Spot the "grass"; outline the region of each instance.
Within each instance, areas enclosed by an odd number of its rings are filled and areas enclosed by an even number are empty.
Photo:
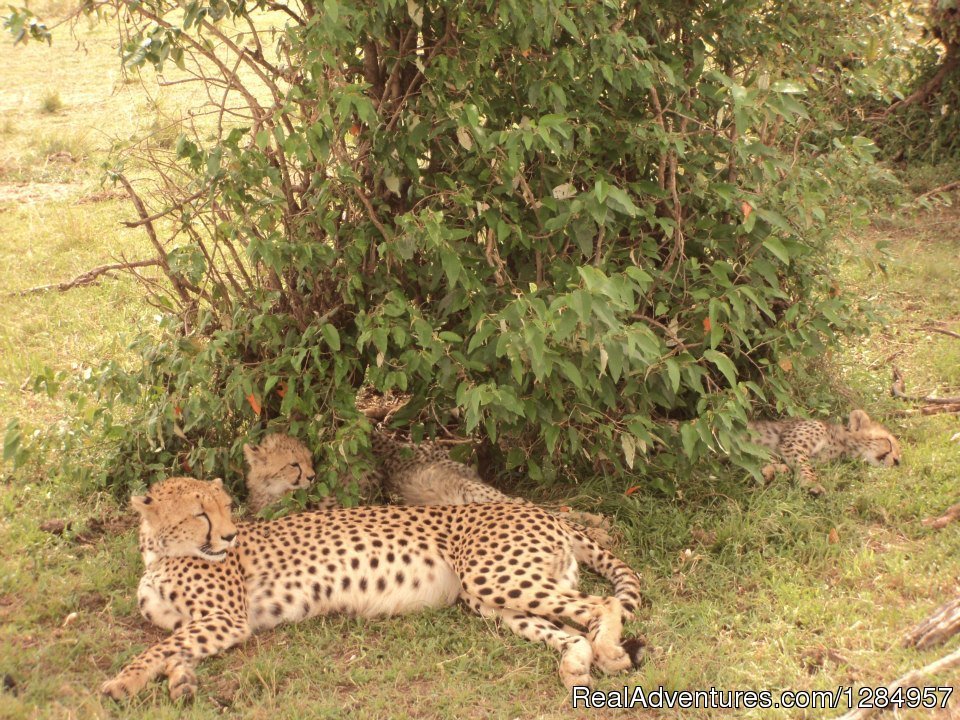
[[[63,103],[58,92],[55,91],[45,94],[41,100],[40,109],[41,112],[47,114],[55,114],[63,108]]]
[[[904,370],[910,392],[960,394],[960,340],[928,330],[932,326],[960,331],[960,289],[955,279],[960,211],[940,209],[879,219],[851,241],[855,252],[877,257],[884,266],[850,262],[847,284],[885,310],[889,322],[820,361],[808,376],[818,382],[814,402],[846,407],[862,406],[889,426],[904,441],[905,465],[891,471],[837,463],[820,469],[828,496],[813,500],[785,479],[762,488],[730,468],[706,468],[695,477],[677,478],[678,496],[622,495],[632,480],[588,479],[579,489],[582,505],[615,515],[624,538],[618,552],[643,574],[649,605],[628,631],[642,634],[654,648],[649,663],[632,675],[598,681],[602,690],[632,685],[673,689],[831,689],[839,685],[879,685],[942,654],[943,648],[920,653],[899,647],[899,634],[960,589],[960,528],[929,531],[919,521],[956,502],[960,455],[951,437],[960,429],[955,416],[898,415],[905,404],[888,396],[891,363]],[[160,683],[127,709],[100,701],[95,689],[137,651],[163,635],[140,618],[134,596],[141,568],[129,513],[112,498],[34,466],[0,477],[0,673],[14,681],[16,692],[0,692],[0,718],[32,718],[395,717],[442,718],[625,717],[618,711],[569,711],[569,697],[558,684],[554,652],[525,642],[458,608],[374,622],[332,617],[279,628],[200,666],[201,696],[190,706],[171,705]],[[0,321],[0,414],[43,427],[63,419],[62,402],[26,390],[25,380],[45,366],[76,373],[105,357],[123,357],[130,334],[154,321],[132,282],[122,277],[68,292],[6,297],[8,293],[74,276],[115,256],[142,257],[149,251],[141,234],[118,225],[130,209],[107,193],[97,202],[77,202],[99,190],[97,168],[121,139],[154,128],[165,144],[187,98],[178,95],[145,104],[118,72],[109,29],[97,28],[82,34],[86,55],[70,76],[49,69],[72,58],[72,43],[15,48],[0,44],[0,85],[15,89],[0,96],[0,294],[6,295]],[[57,114],[37,113],[36,89],[16,81],[30,73],[47,72],[64,102]],[[743,711],[742,718],[825,717],[834,712]],[[69,523],[61,536],[40,529],[52,517]],[[944,181],[932,175],[914,180],[919,192]],[[75,159],[67,164],[42,163],[62,150]],[[700,710],[683,717],[722,718],[727,712]],[[629,717],[672,717],[669,712],[632,712]],[[886,257],[874,250],[878,242],[889,243]],[[903,719],[930,716],[904,710]],[[936,683],[957,685],[957,675]]]

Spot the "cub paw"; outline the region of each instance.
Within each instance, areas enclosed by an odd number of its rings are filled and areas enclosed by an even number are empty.
[[[121,701],[132,697],[137,691],[119,676],[103,683],[100,687],[100,693],[105,696],[116,701]]]
[[[807,490],[810,495],[814,497],[821,497],[826,495],[826,490],[820,483],[815,483],[815,484],[808,486]]]
[[[646,644],[640,638],[627,638],[621,644],[621,646],[630,659],[633,668],[639,668],[646,658],[647,654]]]

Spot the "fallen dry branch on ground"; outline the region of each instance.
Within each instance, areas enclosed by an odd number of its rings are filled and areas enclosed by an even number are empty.
[[[937,397],[931,394],[923,395],[925,396],[907,394],[905,390],[905,383],[902,371],[898,367],[893,367],[893,381],[890,390],[890,394],[894,397],[907,401],[928,403],[930,405],[960,405],[960,396],[948,397]],[[935,414],[933,413],[922,413],[925,414]]]
[[[96,267],[83,273],[72,280],[34,287],[10,293],[11,296],[22,296],[54,290],[62,292],[78,287],[86,286],[94,283],[102,276],[118,270],[156,266],[160,264],[157,259],[147,259],[138,261],[114,263]]]
[[[943,642],[960,631],[960,597],[941,606],[929,616],[903,635],[903,645],[907,647],[915,647],[922,650]],[[957,504],[956,508],[960,508]]]
[[[899,689],[905,689],[918,686],[930,677],[951,669],[960,666],[960,648],[951,653],[921,668],[908,672],[887,686],[888,695],[892,695]],[[865,707],[852,710],[842,716],[837,720],[864,720],[873,716],[882,711],[882,708],[872,707]]]
[[[957,519],[960,518],[960,502],[952,506],[942,515],[935,518],[928,518],[923,520],[921,524],[934,529],[940,529]]]
[[[935,188],[929,191],[923,193],[915,198],[918,200],[940,193],[949,192],[960,188],[960,180],[957,180]]]

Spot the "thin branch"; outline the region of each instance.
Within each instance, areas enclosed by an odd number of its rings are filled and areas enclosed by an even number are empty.
[[[887,686],[888,696],[892,696],[897,690],[915,687],[929,677],[950,669],[960,666],[960,648],[951,653],[921,668],[908,672]],[[879,712],[884,708],[871,706],[852,710],[837,720],[866,720]]]
[[[183,302],[187,304],[191,303],[191,298],[181,278],[171,271],[165,249],[159,240],[152,222],[147,214],[145,206],[127,178],[117,172],[116,177],[126,190],[136,210],[142,221],[150,241],[157,253],[158,264],[170,280]]]
[[[916,201],[931,196],[935,194],[949,192],[960,188],[960,180],[957,180],[935,188],[920,195],[914,200]]]
[[[147,259],[138,261],[115,263],[95,267],[68,281],[32,287],[23,290],[11,292],[7,296],[22,296],[54,290],[64,292],[74,288],[92,284],[101,276],[119,270],[155,266],[159,266],[161,262],[157,259]]]
[[[921,521],[921,524],[932,529],[941,529],[952,522],[960,518],[960,503],[956,503],[946,510],[944,514],[935,518],[927,518]],[[958,621],[960,621],[960,613],[958,613]]]
[[[960,404],[960,396],[950,397],[937,397],[930,394],[923,396],[906,394],[905,389],[905,383],[902,371],[898,367],[893,367],[893,381],[890,390],[891,396],[907,401],[920,402],[936,405],[956,405]]]
[[[161,211],[135,221],[121,221],[121,224],[129,228],[136,228],[152,222],[165,216],[180,208],[184,205],[197,199],[206,193],[209,189],[205,188],[179,201],[175,204]]]

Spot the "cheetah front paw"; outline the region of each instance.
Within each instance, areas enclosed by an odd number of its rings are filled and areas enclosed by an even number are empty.
[[[827,492],[825,488],[818,483],[807,486],[807,490],[810,495],[814,497],[820,497],[825,496]]]
[[[128,699],[136,695],[142,687],[142,683],[138,683],[136,679],[120,674],[114,678],[103,683],[100,687],[100,693],[116,701],[120,701]]]
[[[773,481],[777,474],[785,474],[790,472],[789,466],[781,463],[772,463],[764,466],[761,470],[761,474],[765,482],[769,483]]]
[[[584,637],[578,637],[569,644],[564,651],[560,663],[560,672],[561,680],[568,689],[576,687],[592,687],[590,669],[593,659],[593,651],[589,642]]]
[[[196,675],[192,668],[185,664],[181,663],[169,669],[168,673],[168,679],[169,693],[171,700],[177,701],[182,699],[186,701],[191,700],[196,694],[198,684]]]

